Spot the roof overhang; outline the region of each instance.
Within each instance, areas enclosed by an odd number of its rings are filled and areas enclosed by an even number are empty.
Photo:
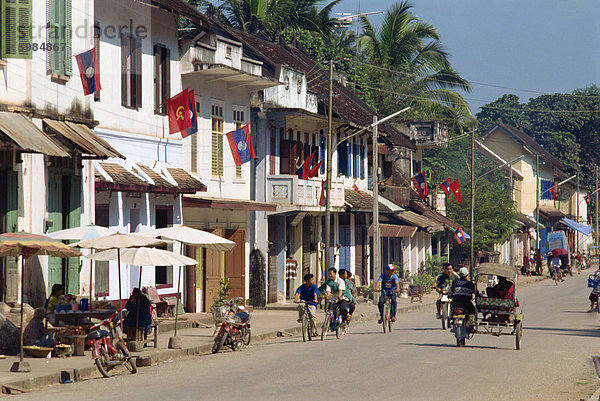
[[[260,211],[275,212],[277,209],[277,205],[264,202],[249,200],[206,197],[195,195],[184,195],[183,200],[183,207],[198,208],[207,208],[214,209],[235,210]]]
[[[182,73],[182,77],[200,77],[204,79],[206,83],[221,81],[227,84],[228,89],[232,89],[244,87],[251,91],[255,91],[276,86],[281,84],[279,81],[269,78],[256,75],[222,64],[201,64],[201,69],[184,73]]]
[[[512,178],[521,182],[524,178],[520,170],[515,169],[512,165],[508,165],[506,160],[505,160],[485,145],[478,141],[476,141],[478,148],[485,154],[493,160],[499,165],[507,164],[502,168],[510,172],[509,168],[512,169]]]
[[[439,222],[426,217],[420,214],[410,211],[405,211],[394,216],[395,217],[408,223],[416,226],[425,230],[429,232],[437,232],[444,231],[444,226]]]
[[[30,120],[21,114],[9,112],[0,112],[0,132],[17,145],[18,148],[26,152],[40,153],[52,156],[67,157],[72,156],[66,148],[53,140],[41,130]]]
[[[539,212],[548,218],[557,218],[559,219],[565,217],[566,215],[558,209],[554,207],[550,206],[539,205]]]
[[[60,136],[62,140],[75,146],[84,156],[84,158],[95,159],[105,159],[111,157],[115,157],[125,159],[125,157],[116,150],[109,144],[86,126],[81,124],[65,121],[59,121],[47,118],[43,120],[44,129],[49,130],[56,135]]]
[[[402,238],[410,238],[414,235],[417,230],[417,227],[411,226],[407,226],[391,224],[379,224],[380,235],[381,237]],[[373,236],[373,223],[369,228],[369,236]]]

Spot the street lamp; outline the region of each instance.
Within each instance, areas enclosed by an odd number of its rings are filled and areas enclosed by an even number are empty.
[[[524,155],[521,155],[509,161],[495,167],[475,178],[473,169],[474,167],[474,155],[472,155],[472,168],[471,175],[472,179],[471,186],[471,201],[470,210],[471,214],[470,235],[471,236],[470,243],[470,274],[471,278],[473,277],[474,261],[474,218],[475,196],[475,187],[476,181],[498,169],[502,168],[524,158]],[[473,136],[474,138],[474,131]]]

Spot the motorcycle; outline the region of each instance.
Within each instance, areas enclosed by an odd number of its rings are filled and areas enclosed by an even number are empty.
[[[110,377],[111,370],[118,366],[123,365],[134,375],[137,371],[137,367],[123,339],[121,330],[117,323],[120,315],[123,309],[120,309],[105,320],[92,326],[91,331],[86,338],[86,344],[90,346],[92,351],[92,357],[100,373],[105,377]]]
[[[440,291],[441,314],[442,326],[443,330],[450,327],[451,323],[450,309],[451,301],[449,293],[449,286],[444,286]]]
[[[468,338],[470,331],[470,326],[469,324],[471,317],[464,308],[460,307],[454,307],[452,314],[452,322],[453,326],[452,330],[455,335],[457,347],[466,346],[466,339]]]
[[[221,325],[217,334],[214,339],[214,343],[212,349],[213,354],[219,352],[223,346],[230,346],[233,351],[240,350],[243,345],[249,345],[251,338],[251,325],[250,323],[251,315],[245,311],[245,307],[238,304],[233,300],[218,308],[215,312],[219,315],[218,319],[215,315],[215,320],[220,320]]]

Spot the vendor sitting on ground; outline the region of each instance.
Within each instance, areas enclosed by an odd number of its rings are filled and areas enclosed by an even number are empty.
[[[130,297],[126,304],[126,308],[128,312],[127,316],[123,322],[123,327],[136,327],[136,320],[137,320],[137,326],[145,329],[146,333],[150,330],[152,323],[152,319],[150,307],[150,302],[146,296],[142,294],[139,288],[134,288]],[[139,321],[137,318],[138,308],[138,300],[142,299],[139,308]]]
[[[46,300],[45,309],[47,314],[55,313],[56,307],[59,303],[59,297],[64,294],[64,287],[60,284],[53,284],[50,297]]]
[[[43,320],[46,314],[46,309],[40,307],[35,309],[33,317],[26,327],[23,334],[23,345],[28,346],[51,347],[53,346],[55,341],[54,336],[51,332],[45,329]]]

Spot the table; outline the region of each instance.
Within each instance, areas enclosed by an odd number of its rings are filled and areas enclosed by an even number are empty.
[[[103,320],[111,316],[117,310],[95,310],[91,311],[68,311],[64,313],[54,313],[56,325],[60,322],[64,323],[66,325],[74,325],[72,326],[83,325],[79,323],[81,319],[88,318],[93,318]]]

